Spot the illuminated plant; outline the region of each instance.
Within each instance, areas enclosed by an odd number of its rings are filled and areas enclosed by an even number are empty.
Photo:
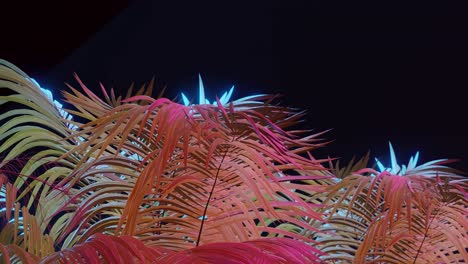
[[[182,93],[183,105],[164,98],[152,98],[152,82],[132,95],[131,88],[124,98],[102,88],[103,99],[96,95],[76,77],[81,89],[69,86],[70,92],[63,92],[64,99],[74,110],[67,110],[36,82],[10,63],[0,60],[0,106],[5,110],[0,115],[0,258],[3,262],[34,263],[38,262],[99,263],[151,262],[168,263],[427,263],[467,261],[467,180],[445,166],[442,160],[416,166],[417,156],[406,166],[399,167],[391,147],[392,169],[386,169],[378,162],[381,172],[367,168],[366,158],[345,168],[324,165],[330,160],[315,160],[310,152],[322,145],[317,136],[289,129],[299,122],[302,114],[285,107],[269,104],[274,97],[266,95],[256,95],[232,101],[233,88],[212,102],[205,99],[203,83],[199,76],[199,104],[194,104]]]
[[[310,195],[312,199],[321,199],[325,207],[323,211],[327,219],[321,226],[316,240],[321,242],[319,249],[329,254],[324,258],[331,262],[342,263],[457,263],[466,262],[468,258],[468,214],[467,178],[456,174],[456,171],[443,165],[449,160],[437,160],[417,166],[418,153],[410,159],[408,165],[397,165],[395,153],[390,143],[390,153],[391,167],[386,168],[377,160],[379,171],[366,167],[367,157],[343,169],[335,168],[334,173],[339,176],[330,181],[327,192]]]
[[[297,132],[283,130],[295,123],[300,116],[289,109],[270,105],[262,101],[271,96],[256,96],[213,105],[206,104],[186,106],[161,98],[151,99],[151,83],[148,89],[143,88],[133,96],[117,97],[103,89],[104,100],[87,89],[77,77],[83,93],[69,86],[72,93],[64,93],[65,100],[76,108],[67,112],[75,117],[66,119],[58,107],[36,83],[14,66],[3,61],[0,73],[1,87],[6,95],[0,98],[2,105],[13,103],[15,108],[0,117],[2,123],[0,152],[3,156],[0,164],[3,174],[5,217],[4,228],[3,257],[14,256],[26,262],[28,256],[34,260],[46,257],[50,260],[68,258],[80,262],[93,259],[119,260],[129,258],[174,262],[171,253],[178,252],[177,256],[199,254],[201,259],[213,248],[221,248],[230,242],[234,258],[250,258],[254,252],[264,252],[258,257],[286,263],[292,258],[299,262],[317,261],[321,252],[313,248],[314,241],[302,235],[298,230],[311,232],[315,229],[306,222],[313,219],[321,222],[321,214],[314,211],[318,204],[306,202],[294,191],[304,187],[293,182],[298,177],[289,175],[288,171],[297,168],[313,171],[323,169],[318,162],[300,155],[316,147],[314,136],[300,137]],[[326,176],[311,174],[300,178],[310,180]],[[308,191],[318,189],[312,186],[304,186]],[[24,224],[26,217],[35,225]],[[275,223],[289,223],[281,227]],[[184,263],[191,263],[189,257]],[[61,252],[50,256],[55,251]]]

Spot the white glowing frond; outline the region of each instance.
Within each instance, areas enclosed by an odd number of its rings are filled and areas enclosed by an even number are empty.
[[[381,172],[387,171],[393,174],[402,176],[406,174],[407,172],[412,170],[417,167],[417,163],[419,156],[419,152],[416,152],[415,157],[410,157],[410,159],[408,163],[408,165],[404,165],[400,166],[397,161],[396,155],[393,147],[390,141],[389,143],[390,157],[390,166],[389,168],[385,167],[376,157],[375,159],[378,169]]]
[[[386,167],[379,159],[375,158],[376,163],[378,171],[383,172],[389,172],[396,175],[402,176],[415,174],[422,175],[426,177],[434,177],[437,175],[454,175],[453,173],[445,171],[449,168],[440,164],[447,161],[447,159],[443,159],[435,160],[419,165],[418,166],[419,156],[419,151],[416,152],[414,156],[411,156],[407,165],[399,165],[396,156],[395,151],[391,143],[389,143],[390,157],[390,167]]]
[[[411,170],[415,168],[416,168],[419,157],[419,152],[420,151],[416,152],[415,157],[411,156],[410,161],[409,161],[407,170]]]
[[[188,99],[185,95],[184,93],[181,93],[184,105],[186,106],[190,105],[190,101]]]
[[[224,99],[225,100],[221,102],[224,104],[227,104],[229,101],[233,93],[234,89],[234,84],[229,91],[227,95]]]
[[[65,119],[71,121],[73,117],[72,115],[67,112],[63,109],[63,104],[53,99],[53,96],[51,91],[47,89],[40,86],[40,85],[35,79],[31,78],[30,79],[36,86],[40,88],[40,90],[55,107],[59,112],[60,116]],[[77,126],[73,124],[69,123],[68,122],[68,127],[72,129],[77,129]]]
[[[220,104],[225,104],[226,102],[227,92],[222,93],[224,94],[219,98],[219,101],[222,103]]]
[[[449,160],[445,159],[440,159],[427,162],[423,164],[418,165],[419,155],[419,151],[415,153],[415,155],[410,157],[409,161],[407,165],[401,165],[397,164],[396,156],[393,148],[391,144],[389,144],[390,148],[390,159],[391,167],[387,168],[376,157],[375,159],[378,171],[382,172],[386,171],[392,173],[392,174],[401,176],[418,175],[426,177],[436,177],[449,176],[455,178],[459,178],[463,176],[460,176],[452,169],[443,165],[441,165]]]
[[[199,103],[200,105],[205,104],[206,104],[206,101],[204,87],[203,83],[200,73],[199,76]]]
[[[205,104],[211,104],[216,106],[218,105],[218,101],[223,105],[224,105],[228,104],[234,91],[234,86],[231,87],[229,91],[224,92],[221,97],[217,100],[215,98],[214,100],[210,102],[206,97],[203,81],[200,74],[199,75],[199,100],[198,104],[202,105]],[[183,104],[186,106],[190,106],[190,101],[187,96],[183,93],[181,93]]]
[[[386,170],[385,166],[376,158],[375,158],[379,171],[382,172]]]
[[[400,171],[400,166],[398,164],[394,150],[392,145],[390,141],[389,144],[390,153],[391,165],[391,173],[396,174]]]

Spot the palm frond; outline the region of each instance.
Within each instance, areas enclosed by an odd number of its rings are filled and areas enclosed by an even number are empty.
[[[39,87],[37,83],[23,72],[8,62],[0,60],[0,105],[12,109],[0,115],[0,121],[2,125],[0,129],[0,170],[14,186],[18,193],[15,198],[21,208],[25,207],[27,211],[33,214],[39,233],[48,234],[54,241],[59,235],[53,231],[59,229],[63,221],[56,216],[63,213],[58,211],[70,198],[74,191],[76,181],[69,177],[79,160],[79,157],[58,158],[68,152],[77,142],[71,139],[65,140],[72,130],[70,116],[60,107],[58,102],[53,100],[47,91]],[[60,218],[65,219],[69,214],[64,213]]]
[[[317,240],[321,242],[319,248],[324,252],[330,254],[326,258],[331,261],[362,263],[457,263],[462,260],[466,261],[466,250],[468,246],[466,239],[467,211],[467,200],[464,194],[467,188],[465,179],[447,167],[433,166],[437,162],[430,162],[420,166],[409,166],[405,175],[397,175],[385,170],[380,173],[372,169],[363,169],[343,178],[328,182],[328,192],[322,197],[326,206],[324,212],[327,216],[325,224],[320,224],[321,233],[317,233]],[[437,249],[437,253],[432,253],[433,249]]]
[[[268,112],[269,117],[276,120],[288,113],[292,116],[292,112],[268,105],[259,106],[258,101],[238,101],[236,107],[226,109],[222,106],[203,105],[187,107],[162,99],[155,99],[145,96],[137,96],[124,100],[113,108],[108,107],[88,90],[87,109],[103,112],[92,114],[97,117],[81,127],[74,136],[84,138],[83,142],[67,154],[81,156],[80,166],[97,168],[97,162],[110,155],[118,159],[129,159],[120,153],[131,153],[143,158],[137,167],[129,161],[128,171],[139,171],[115,232],[124,235],[138,235],[146,244],[162,245],[178,249],[190,247],[198,243],[209,243],[215,241],[241,241],[257,239],[265,232],[281,236],[302,237],[289,230],[268,227],[264,219],[273,219],[299,226],[303,229],[309,229],[309,225],[303,219],[320,219],[313,205],[304,201],[291,190],[302,186],[290,182],[285,175],[278,172],[299,167],[310,170],[323,169],[318,162],[304,158],[297,153],[291,153],[287,149],[300,149],[304,152],[314,148],[313,136],[306,139],[294,138],[263,114]],[[74,95],[66,95],[69,102],[79,105],[84,95],[74,90]],[[307,180],[307,175],[301,178]]]
[[[322,263],[317,254],[319,253],[314,248],[295,240],[280,238],[271,238],[269,239],[261,239],[239,243],[226,242],[222,243],[213,243],[167,255],[158,260],[161,263],[176,263],[180,264],[199,263],[243,263],[247,264],[268,263]]]
[[[417,166],[418,156],[412,157],[407,165],[399,165],[391,145],[391,168],[387,169],[378,161],[380,172],[366,166],[369,155],[345,167],[331,163],[331,159],[317,160],[309,152],[326,144],[318,138],[323,134],[289,129],[299,122],[304,112],[271,104],[275,96],[261,95],[243,98],[228,103],[230,91],[211,104],[203,97],[202,104],[185,106],[161,97],[151,98],[153,80],[133,95],[130,90],[124,98],[101,86],[103,98],[96,95],[76,77],[81,89],[70,88],[63,96],[74,109],[66,110],[32,79],[12,64],[0,60],[0,106],[7,110],[0,114],[0,258],[7,263],[103,262],[117,263],[130,262],[187,263],[291,263],[455,263],[468,262],[467,179],[445,165],[448,160],[433,161]],[[330,169],[322,165],[328,162]]]

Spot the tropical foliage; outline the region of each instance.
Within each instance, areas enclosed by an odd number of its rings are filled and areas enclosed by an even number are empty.
[[[367,167],[367,157],[346,167],[340,167],[330,159],[316,160],[310,152],[322,146],[321,135],[293,129],[300,121],[303,113],[273,104],[274,96],[259,95],[228,102],[232,89],[211,105],[202,97],[199,104],[191,104],[184,94],[184,105],[161,97],[152,98],[152,82],[133,93],[131,88],[124,98],[102,87],[102,98],[91,91],[76,77],[80,89],[71,86],[62,96],[72,109],[66,110],[32,79],[14,65],[0,60],[0,104],[3,110],[0,116],[0,259],[6,263],[102,263],[365,263],[454,263],[467,262],[468,234],[467,204],[468,188],[466,179],[444,165],[445,159],[416,166],[417,158],[412,158],[407,166],[399,167],[391,147],[392,168],[379,171]]]

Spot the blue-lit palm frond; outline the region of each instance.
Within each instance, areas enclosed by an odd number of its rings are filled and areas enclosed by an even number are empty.
[[[391,143],[389,141],[390,159],[390,167],[386,167],[381,161],[375,158],[378,170],[381,172],[387,171],[395,175],[403,176],[416,174],[428,177],[443,176],[451,176],[458,177],[453,169],[448,169],[450,168],[441,164],[446,163],[450,160],[446,159],[441,159],[435,160],[419,165],[418,166],[419,155],[419,151],[413,156],[411,156],[409,161],[407,165],[399,165],[396,156],[394,149]]]
[[[41,87],[41,86],[34,78],[30,78],[30,79],[36,86],[40,88],[41,91],[48,99],[57,109],[62,117],[70,122],[73,118],[74,117],[63,109],[63,103],[62,105],[59,101],[55,100],[54,99],[51,91],[45,88]],[[77,126],[71,123],[68,123],[68,127],[72,129],[76,129],[78,127]]]
[[[396,155],[392,145],[390,141],[389,143],[389,147],[390,153],[391,166],[389,168],[384,166],[377,158],[375,158],[379,171],[382,172],[387,171],[393,174],[400,175],[404,175],[408,169],[409,170],[414,169],[417,165],[417,164],[419,157],[419,152],[420,151],[416,152],[415,157],[411,156],[410,160],[407,166],[405,165],[400,166],[397,161]]]
[[[197,103],[201,105],[204,104],[211,104],[209,100],[206,98],[205,93],[204,85],[200,73],[199,76],[199,103]],[[229,102],[234,90],[234,86],[232,86],[230,90],[223,93],[223,95],[219,98],[219,102],[223,105],[227,104]],[[188,106],[191,105],[190,101],[184,93],[181,93],[182,98],[184,105]],[[213,106],[218,104],[218,103],[216,99],[212,101]]]

